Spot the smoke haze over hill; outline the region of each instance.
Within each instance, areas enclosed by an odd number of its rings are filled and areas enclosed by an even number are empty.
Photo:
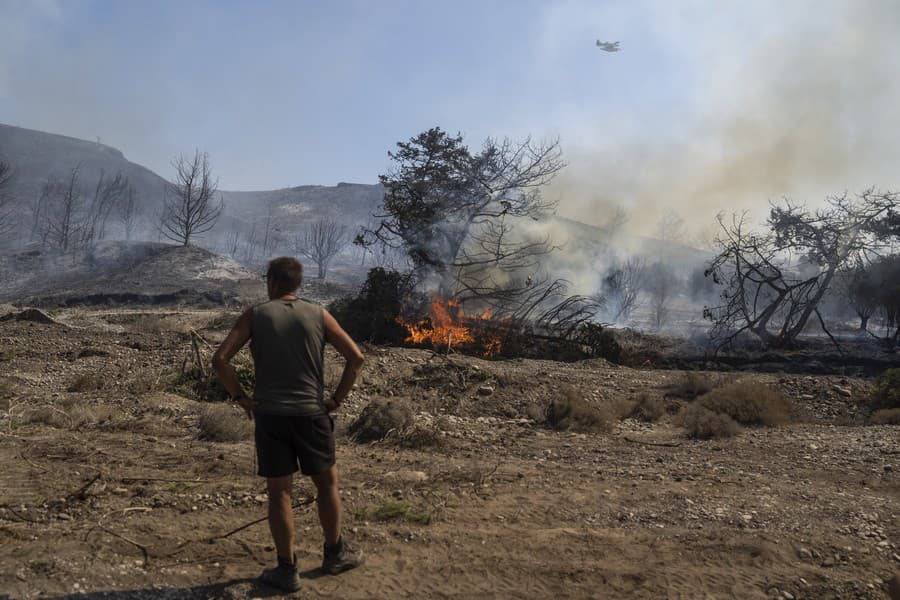
[[[868,2],[795,2],[778,4],[777,11],[768,3],[744,4],[742,10],[717,11],[699,3],[679,3],[652,12],[658,32],[667,37],[680,61],[700,65],[691,81],[688,105],[658,105],[650,115],[639,101],[632,110],[609,116],[610,127],[592,126],[567,147],[570,166],[555,184],[553,192],[562,199],[561,211],[601,224],[611,207],[622,203],[632,212],[631,229],[648,234],[666,206],[674,208],[697,230],[710,226],[716,212],[751,209],[756,221],[764,217],[768,200],[790,195],[794,200],[819,203],[826,194],[854,193],[870,186],[889,188],[899,186],[894,163],[900,149],[898,137],[900,84],[895,76],[900,62],[900,40],[896,35],[900,21],[900,4],[872,0]],[[654,120],[659,130],[648,131],[643,119]],[[657,83],[649,80],[648,91]]]

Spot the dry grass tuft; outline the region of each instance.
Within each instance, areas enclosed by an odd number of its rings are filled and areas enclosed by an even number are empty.
[[[687,431],[689,437],[700,439],[727,438],[737,435],[742,428],[728,415],[711,411],[699,404],[691,404],[686,407],[683,414],[683,425]]]
[[[166,332],[174,332],[184,334],[189,333],[192,328],[190,324],[184,322],[173,316],[148,314],[137,317],[128,327],[131,331],[150,334],[158,334]]]
[[[741,424],[748,425],[777,426],[790,421],[791,404],[779,391],[761,383],[741,382],[735,382],[707,393],[697,400],[703,407],[714,412],[728,415],[735,421]]]
[[[715,383],[708,377],[694,372],[689,371],[684,373],[682,380],[676,383],[672,384],[666,389],[665,396],[679,398],[689,400],[693,400],[710,392],[716,387]]]
[[[18,420],[23,424],[40,424],[59,429],[65,429],[70,427],[73,422],[69,414],[57,408],[48,405],[44,405],[29,409],[23,412]]]
[[[351,423],[348,429],[351,440],[361,443],[382,440],[390,434],[401,434],[407,431],[413,424],[413,411],[408,401],[397,399],[377,399],[372,401],[363,409],[358,418]]]
[[[238,442],[249,438],[252,433],[251,423],[243,412],[236,410],[234,406],[217,404],[205,405],[200,411],[198,422],[198,439],[217,442]]]
[[[67,391],[72,392],[82,392],[97,391],[102,389],[105,387],[107,380],[96,373],[85,373],[76,377],[68,386]]]
[[[628,416],[646,422],[657,422],[666,412],[666,404],[662,399],[645,393],[640,395],[628,414]]]
[[[431,524],[432,516],[430,512],[415,509],[409,502],[389,500],[376,507],[368,510],[364,510],[358,517],[367,518],[372,520],[384,522],[391,521],[404,521],[417,523],[425,525]]]
[[[433,448],[442,445],[443,441],[441,434],[446,427],[444,423],[436,421],[428,423],[423,423],[417,422],[403,430],[388,435],[386,439],[393,439],[399,446],[412,449]]]
[[[574,388],[568,386],[561,389],[561,396],[553,399],[547,407],[545,414],[545,422],[556,430],[571,430],[584,432],[591,431],[604,431],[610,429],[612,421],[616,420],[618,416],[613,414],[611,409],[603,411],[590,405],[583,399],[578,391]]]
[[[4,410],[8,410],[11,404],[16,391],[16,387],[12,381],[8,379],[0,377],[0,409]]]
[[[895,408],[893,409],[884,409],[877,411],[871,415],[870,420],[872,424],[881,425],[900,425],[900,408]]]

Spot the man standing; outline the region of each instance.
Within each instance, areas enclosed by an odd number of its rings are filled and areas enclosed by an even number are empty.
[[[302,265],[292,257],[281,257],[270,261],[266,275],[269,301],[253,307],[242,314],[213,357],[213,366],[225,388],[255,422],[255,439],[259,475],[267,478],[268,519],[277,552],[278,565],[263,572],[261,581],[287,591],[300,589],[294,545],[294,527],[291,498],[293,473],[298,470],[311,478],[317,489],[318,512],[325,539],[322,569],[325,573],[337,574],[363,564],[362,555],[346,548],[341,537],[341,509],[334,446],[334,422],[329,413],[337,408],[350,391],[362,367],[364,355],[326,309],[298,298],[296,294],[302,280]],[[249,339],[254,362],[256,380],[252,399],[244,394],[230,361]],[[324,398],[324,342],[331,343],[347,361],[341,379],[330,400]]]

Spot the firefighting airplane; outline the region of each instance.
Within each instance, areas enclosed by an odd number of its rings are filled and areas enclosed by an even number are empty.
[[[618,52],[621,50],[619,46],[620,42],[619,41],[611,42],[602,42],[598,39],[596,42],[596,46],[601,48],[601,50],[608,52]]]

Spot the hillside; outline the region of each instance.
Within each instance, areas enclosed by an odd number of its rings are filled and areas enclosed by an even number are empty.
[[[0,124],[0,157],[12,164],[16,174],[13,192],[23,203],[29,203],[37,197],[48,176],[65,177],[75,165],[80,165],[80,182],[89,189],[96,184],[101,172],[111,175],[120,172],[129,179],[145,212],[151,212],[161,204],[166,181],[154,172],[140,165],[129,161],[120,150],[98,143],[60,135]]]
[[[150,242],[104,242],[85,255],[61,257],[52,253],[34,250],[0,258],[0,274],[5,282],[0,288],[0,300],[46,306],[93,304],[226,303],[245,294],[249,290],[258,294],[260,286],[257,275],[246,270],[234,261],[195,246],[184,247]]]

